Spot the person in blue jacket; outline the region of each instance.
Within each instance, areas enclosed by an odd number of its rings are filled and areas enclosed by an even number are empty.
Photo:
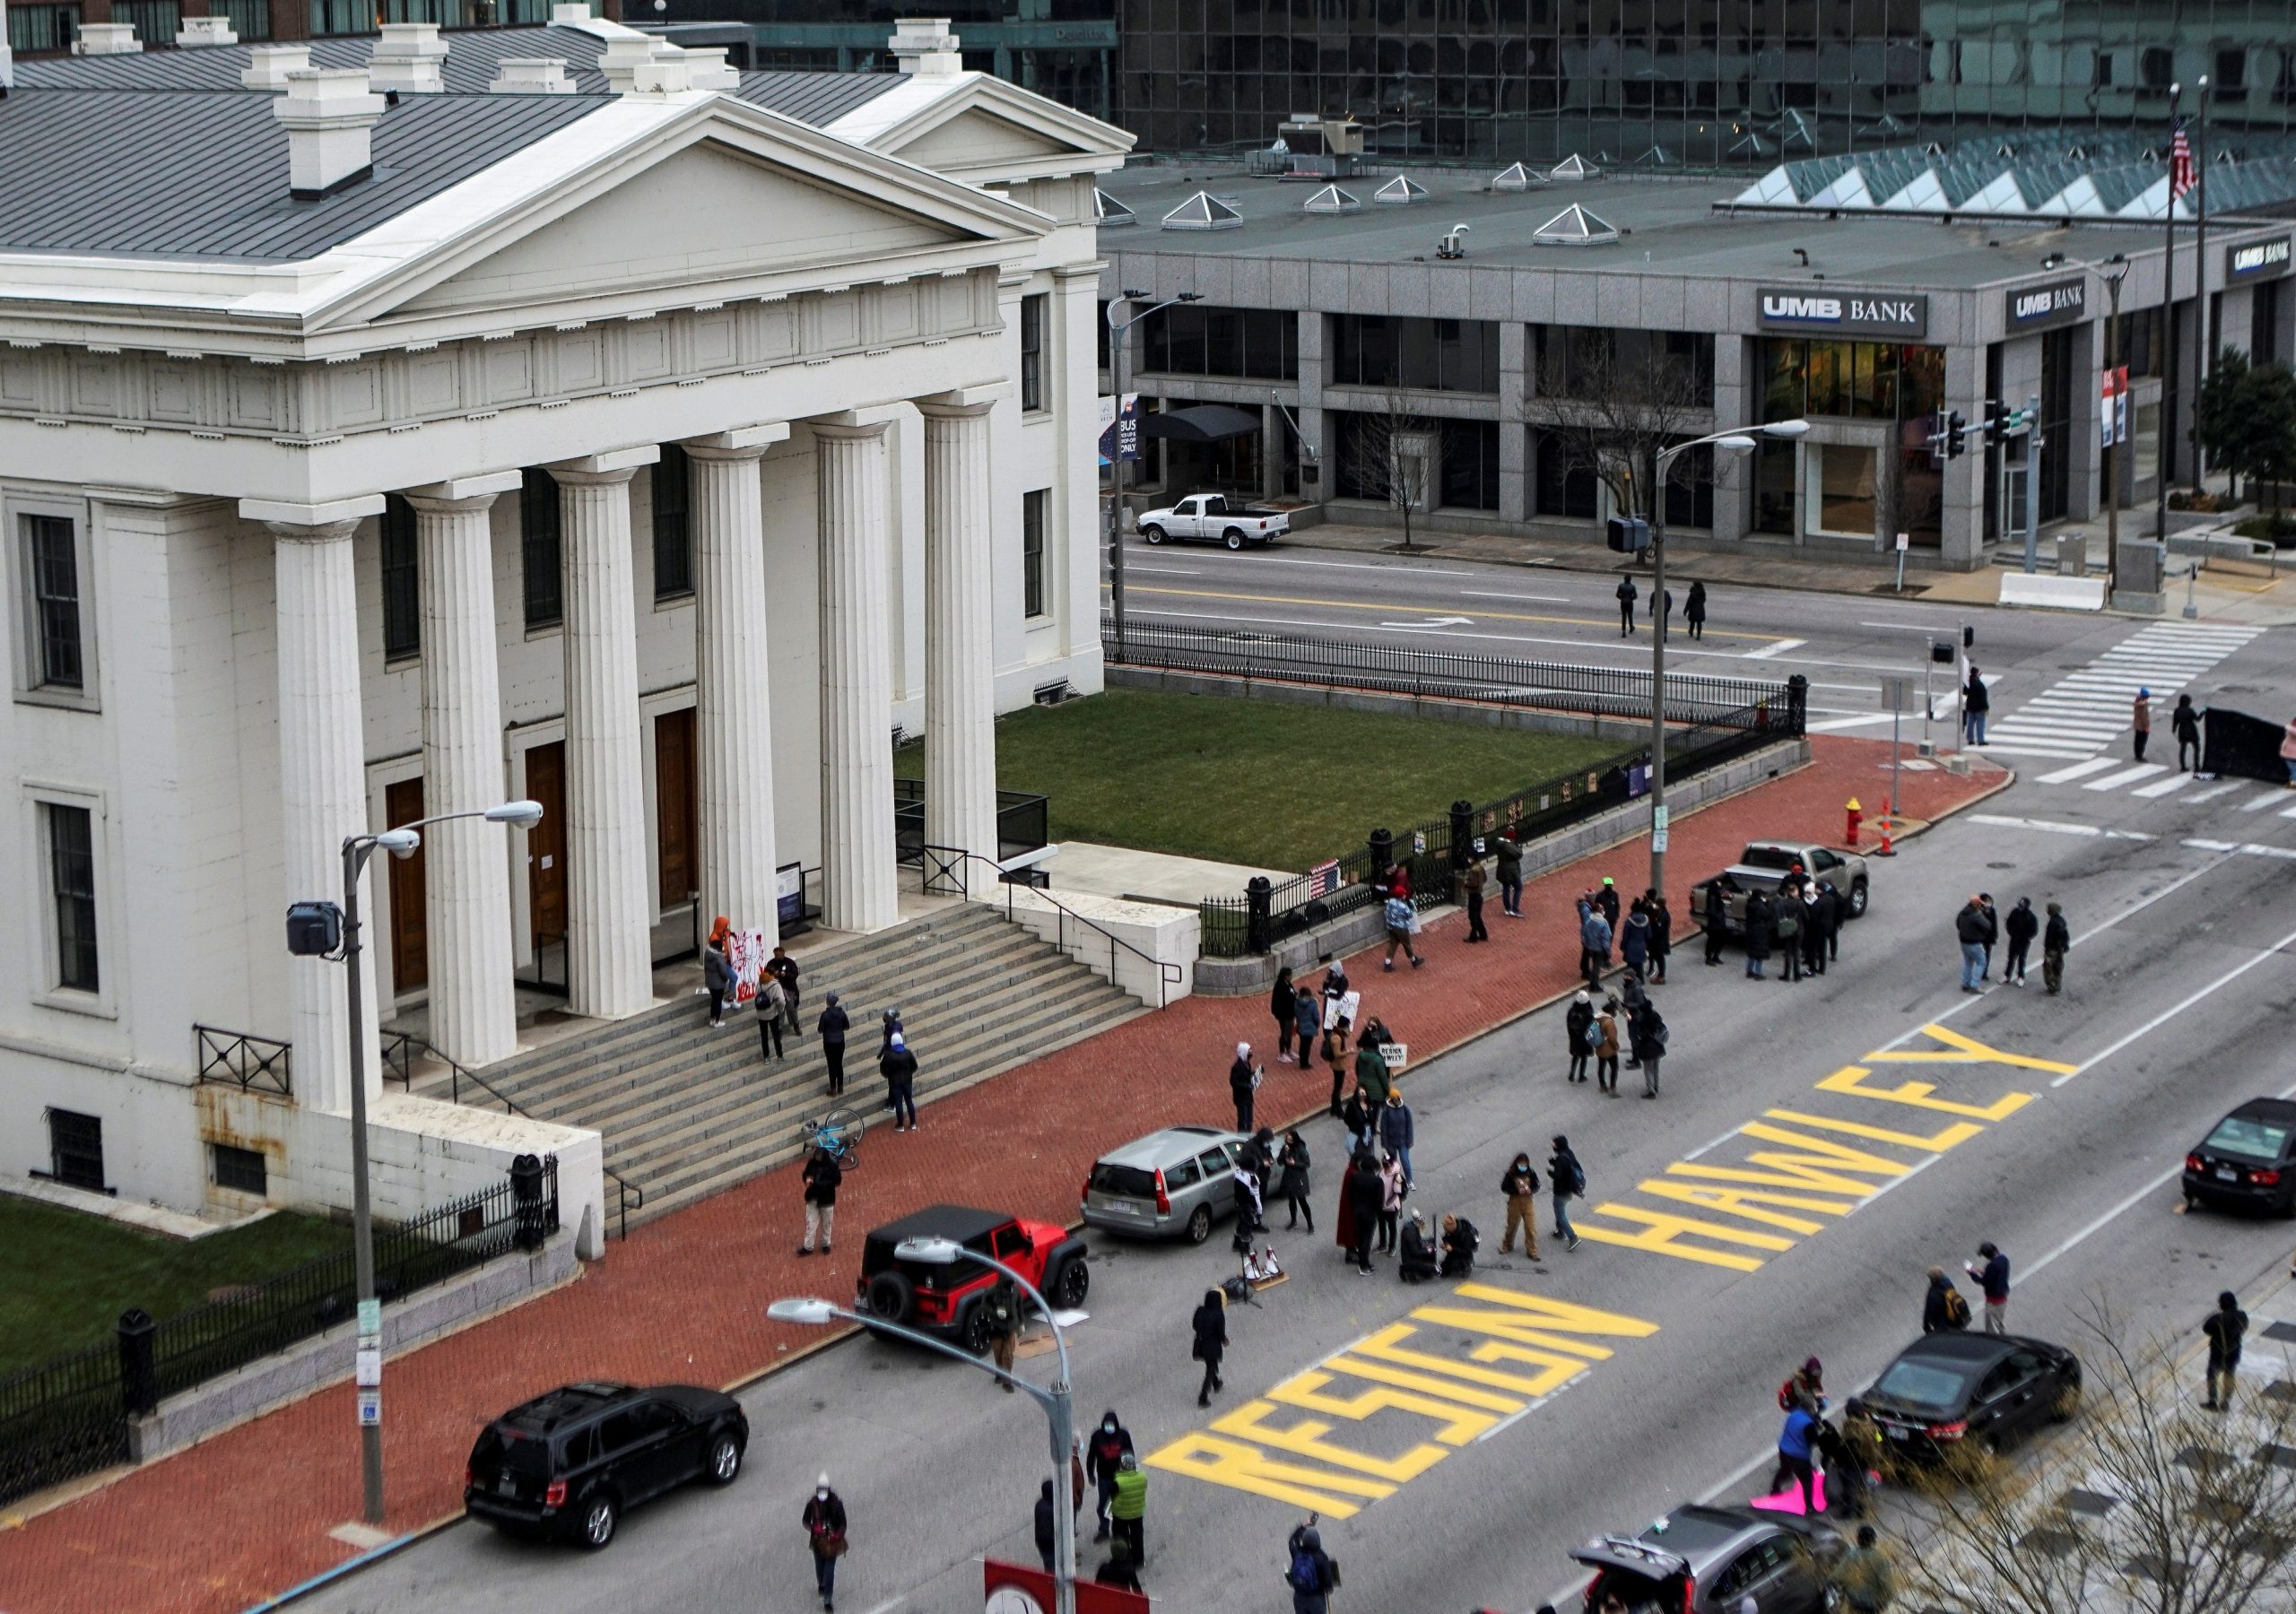
[[[1401,1162],[1405,1193],[1409,1192],[1413,1181],[1411,1151],[1415,1137],[1413,1110],[1405,1103],[1399,1087],[1389,1090],[1387,1102],[1378,1114],[1378,1130],[1381,1147]]]
[[[1770,1487],[1772,1494],[1782,1491],[1790,1481],[1799,1483],[1805,1515],[1821,1512],[1814,1495],[1813,1452],[1818,1423],[1817,1416],[1799,1399],[1787,1414],[1779,1439],[1779,1464]]]

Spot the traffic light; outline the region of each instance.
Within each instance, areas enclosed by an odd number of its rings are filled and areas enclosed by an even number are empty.
[[[1997,447],[2005,442],[2011,418],[2005,406],[1989,400],[1986,405],[1985,432],[1987,447]]]
[[[1947,414],[1945,433],[1946,451],[1948,458],[1960,456],[1965,450],[1963,435],[1969,428],[1965,417],[1957,410]]]

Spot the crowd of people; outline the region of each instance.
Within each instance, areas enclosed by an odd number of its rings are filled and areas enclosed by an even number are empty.
[[[1961,959],[1961,990],[1980,995],[1992,979],[1996,948],[2006,935],[2007,951],[2001,976],[2002,984],[2022,988],[2026,985],[2031,948],[2037,938],[2041,943],[2044,986],[2050,996],[2062,992],[2065,961],[2071,944],[2069,927],[2059,902],[2046,903],[2046,920],[2033,913],[2031,898],[2020,897],[2004,920],[1990,892],[1974,893],[1955,915],[1954,928]]]

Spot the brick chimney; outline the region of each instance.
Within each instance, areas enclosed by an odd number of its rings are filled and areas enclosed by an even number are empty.
[[[898,19],[889,48],[903,74],[933,76],[952,75],[963,71],[959,38],[949,31],[950,20],[945,18]]]
[[[289,73],[286,95],[273,106],[274,115],[288,131],[291,165],[291,192],[297,199],[314,199],[332,195],[369,176],[372,170],[370,134],[387,105],[382,96],[373,93],[365,69],[306,69]]]
[[[504,58],[498,63],[498,75],[488,85],[490,94],[571,94],[577,87],[566,73],[567,58]]]
[[[137,39],[132,23],[94,23],[81,24],[72,49],[75,56],[102,56],[141,53],[144,47]]]
[[[290,73],[310,70],[309,44],[257,44],[251,48],[251,65],[239,74],[243,88],[276,91],[287,90]]]
[[[372,51],[368,66],[370,87],[378,92],[438,93],[443,91],[442,65],[449,46],[439,37],[439,25],[432,22],[382,22],[379,39]]]

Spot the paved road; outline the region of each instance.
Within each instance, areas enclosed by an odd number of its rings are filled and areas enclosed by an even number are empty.
[[[1634,572],[1641,595],[1634,636],[1621,638],[1614,575],[1280,548],[1232,554],[1211,546],[1149,546],[1131,538],[1126,543],[1127,618],[1142,622],[1400,645],[1522,658],[1640,669],[1649,663],[1648,572]],[[2041,693],[2066,673],[2077,673],[2141,631],[2126,619],[1954,607],[1894,597],[1714,586],[1705,638],[1694,641],[1678,629],[1669,640],[1669,667],[1675,672],[1777,680],[1798,672],[1810,680],[1813,727],[1886,738],[1889,720],[1877,714],[1878,676],[1885,672],[1922,675],[1934,638],[1957,639],[1966,620],[1979,634],[1972,655],[1992,686],[1996,716]],[[1935,668],[1940,742],[1951,739],[1954,671]],[[1694,554],[1670,564],[1669,586],[1679,604],[1698,572]],[[2158,665],[2146,668],[2157,695],[2177,686]]]
[[[2016,1326],[2080,1347],[2083,1311],[2102,1297],[2139,1332],[2194,1327],[2219,1288],[2252,1286],[2289,1254],[2284,1225],[2180,1212],[2171,1178],[2185,1148],[2236,1101],[2292,1089],[2283,1053],[2296,1031],[2296,821],[2253,785],[2206,800],[2030,781],[1904,848],[1829,976],[1790,987],[1681,958],[1663,996],[1674,1037],[1660,1103],[1562,1085],[1560,1010],[1549,1010],[1407,1075],[1420,1124],[1418,1204],[1466,1210],[1487,1233],[1477,1290],[1352,1276],[1327,1239],[1339,1164],[1333,1124],[1315,1122],[1319,1234],[1275,1237],[1296,1277],[1233,1319],[1229,1393],[1208,1413],[1196,1410],[1187,1316],[1205,1286],[1233,1268],[1222,1240],[1196,1252],[1095,1241],[1091,1318],[1074,1333],[1083,1410],[1120,1407],[1151,1462],[1149,1585],[1167,1610],[1282,1610],[1281,1541],[1313,1496],[1347,1576],[1343,1610],[1526,1610],[1577,1580],[1566,1550],[1596,1529],[1632,1528],[1684,1498],[1750,1495],[1777,1430],[1770,1390],[1789,1366],[1815,1351],[1837,1388],[1861,1384],[1917,1331],[1922,1269],[1995,1238],[2017,1263]],[[1044,1461],[1039,1415],[964,1368],[862,1341],[831,1349],[751,1390],[752,1469],[730,1492],[688,1494],[635,1516],[603,1558],[535,1549],[460,1525],[309,1600],[317,1610],[548,1610],[813,1608],[796,1515],[815,1471],[830,1469],[854,1514],[844,1607],[880,1613],[978,1609],[979,1553],[1029,1558],[1028,1517]],[[2078,938],[2068,992],[1955,993],[1950,909],[1976,883],[2066,902]],[[1518,1146],[1541,1161],[1553,1132],[1574,1136],[1593,1181],[1581,1250],[1533,1263],[1497,1257],[1497,1178]],[[1176,1085],[1176,1116],[1221,1117],[1221,1072],[1144,1072]],[[2242,652],[2228,675],[2269,677],[2262,645]]]

